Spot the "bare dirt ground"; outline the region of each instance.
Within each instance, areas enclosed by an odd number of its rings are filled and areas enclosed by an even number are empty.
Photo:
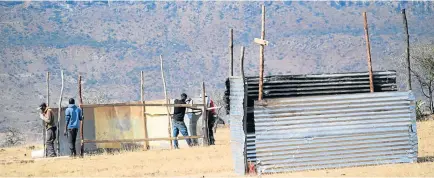
[[[0,176],[4,177],[11,176],[118,176],[147,176],[170,177],[178,176],[197,177],[237,177],[232,170],[232,162],[229,139],[229,130],[226,128],[222,129],[218,129],[216,146],[191,148],[185,148],[178,150],[158,150],[146,151],[124,152],[116,154],[106,154],[95,156],[89,156],[82,159],[75,159],[37,160],[32,163],[20,163],[0,164]],[[434,176],[434,121],[428,121],[424,122],[418,122],[419,150],[420,163],[410,164],[399,164],[324,170],[310,171],[268,175],[263,175],[263,177],[285,177],[302,176],[339,177],[346,176],[355,177],[392,176],[411,177]],[[0,158],[4,163],[4,160],[29,160],[31,150],[24,147],[19,148],[14,148],[0,149]]]

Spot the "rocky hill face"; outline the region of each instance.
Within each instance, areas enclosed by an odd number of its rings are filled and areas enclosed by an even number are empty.
[[[199,94],[201,82],[205,81],[208,89],[217,92],[222,92],[228,72],[229,29],[234,28],[234,44],[235,72],[238,73],[238,60],[241,46],[245,46],[245,70],[248,75],[258,75],[259,47],[253,43],[253,39],[260,36],[261,3],[266,5],[266,38],[271,44],[265,48],[265,74],[293,74],[367,71],[362,12],[367,11],[368,17],[374,70],[403,70],[399,65],[404,50],[402,17],[399,10],[406,7],[412,44],[434,43],[434,2],[369,2],[365,1],[299,2],[282,1],[262,2],[105,2],[101,1],[79,2],[0,2],[0,88],[2,92],[0,96],[0,129],[10,126],[18,127],[30,135],[40,124],[34,109],[40,103],[46,100],[45,75],[47,71],[51,72],[51,105],[57,106],[60,90],[60,70],[65,70],[65,87],[64,102],[70,97],[77,97],[77,77],[82,74],[84,81],[84,101],[93,97],[102,97],[109,100],[122,102],[140,100],[140,71],[145,71],[146,99],[159,99],[163,98],[159,59],[159,54],[163,55],[169,96],[177,98],[181,91],[191,95]],[[404,83],[399,81],[400,87],[404,89]]]

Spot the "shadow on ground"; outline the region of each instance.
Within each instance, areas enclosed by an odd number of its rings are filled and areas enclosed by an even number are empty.
[[[418,157],[417,162],[420,163],[430,162],[434,162],[434,156],[427,156],[425,157]]]

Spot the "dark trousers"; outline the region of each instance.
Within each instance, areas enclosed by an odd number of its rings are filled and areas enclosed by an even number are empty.
[[[213,129],[215,122],[215,118],[213,117],[213,113],[212,115],[209,111],[208,114],[208,127],[209,143],[211,145],[215,145],[215,142]]]
[[[183,136],[188,136],[188,131],[186,126],[184,122],[182,121],[180,121],[172,120],[173,130],[172,129],[173,137],[177,137],[179,134],[180,131]],[[178,140],[175,140],[173,141],[175,149],[179,148],[178,144]],[[187,144],[190,146],[192,146],[191,139],[186,139]]]
[[[76,156],[76,149],[75,144],[76,146],[76,140],[78,129],[76,128],[69,128],[68,131],[68,140],[70,151],[70,156]]]
[[[56,155],[55,149],[54,146],[54,142],[56,139],[56,132],[57,128],[56,127],[52,127],[48,129],[47,129],[46,133],[47,137],[46,144],[46,155],[49,157],[55,157]]]

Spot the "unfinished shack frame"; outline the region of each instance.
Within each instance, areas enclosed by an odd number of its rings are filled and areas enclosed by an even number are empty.
[[[144,99],[144,88],[143,71],[141,71],[141,85],[140,83],[141,91],[141,99],[139,103],[122,103],[100,104],[83,104],[82,76],[80,74],[78,77],[78,84],[79,106],[82,110],[83,114],[79,129],[80,135],[80,157],[84,157],[84,150],[85,144],[92,143],[122,143],[143,142],[144,149],[147,150],[149,149],[149,141],[169,141],[171,145],[170,149],[173,149],[172,142],[173,140],[192,139],[203,139],[200,146],[209,146],[208,125],[208,115],[206,111],[208,110],[205,98],[201,99],[203,103],[199,104],[169,104],[167,101],[167,97],[165,97],[166,103],[164,104],[146,103]],[[108,106],[143,106],[143,113],[142,113],[144,121],[144,138],[136,139],[105,139],[101,140],[91,139],[84,139],[84,131],[83,127],[85,118],[84,117],[85,108],[102,107],[106,107]],[[146,122],[147,118],[146,109],[145,111],[146,106],[151,107],[181,107],[190,108],[202,112],[202,122],[198,125],[201,126],[202,134],[193,136],[184,136],[172,137],[170,130],[172,129],[170,124],[171,122],[169,110],[167,114],[169,117],[169,124],[168,128],[169,132],[168,137],[148,138],[148,130]],[[49,73],[47,73],[47,104],[49,101],[50,94],[49,91]],[[57,152],[59,153],[60,143],[60,137],[57,137],[58,141],[56,142],[57,148]],[[202,96],[205,96],[205,84],[206,83],[202,82]],[[58,114],[60,116],[60,112],[62,109],[61,103],[59,103]],[[57,127],[60,129],[60,124],[59,120],[62,118],[58,117]],[[46,157],[45,153],[46,149],[44,147],[44,157]],[[44,145],[45,143],[45,137],[44,139]],[[58,156],[61,154],[56,154]],[[62,82],[63,84],[63,77]]]
[[[166,104],[149,104],[145,103],[144,99],[143,88],[143,79],[141,85],[142,90],[141,95],[141,103],[124,103],[102,104],[82,104],[82,95],[81,76],[79,76],[79,90],[80,104],[80,108],[82,108],[84,113],[84,108],[98,107],[105,106],[143,106],[144,109],[146,106],[161,107],[183,107],[190,108],[203,111],[202,118],[203,116],[202,124],[203,134],[196,136],[187,136],[171,137],[170,132],[168,137],[156,138],[147,138],[147,134],[146,115],[147,114],[143,113],[145,121],[144,130],[145,138],[139,139],[127,139],[105,140],[96,140],[84,139],[84,133],[83,124],[85,118],[82,118],[80,129],[80,137],[81,141],[80,156],[83,157],[84,155],[84,144],[89,143],[118,143],[145,142],[144,147],[148,150],[148,146],[147,142],[152,141],[163,141],[167,140],[167,141],[187,139],[196,139],[201,138],[203,139],[202,146],[209,146],[208,125],[208,115],[206,114],[207,106],[205,98],[203,97],[203,104],[167,104],[167,97],[166,99]],[[205,84],[203,81],[202,86],[202,96],[205,96]],[[141,78],[143,78],[143,71],[141,73]],[[171,129],[169,123],[169,129]],[[171,144],[171,149],[173,148]]]

